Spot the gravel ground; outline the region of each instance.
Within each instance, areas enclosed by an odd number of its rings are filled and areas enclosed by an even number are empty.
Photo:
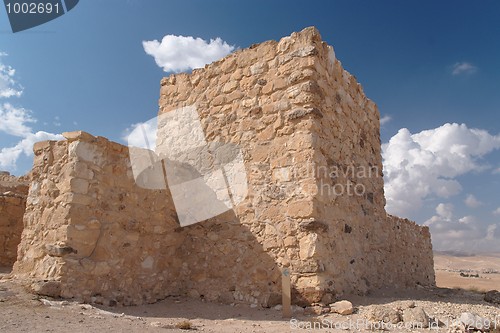
[[[131,307],[107,307],[38,297],[27,292],[20,284],[4,274],[0,281],[0,332],[176,332],[184,332],[188,329],[207,332],[344,332],[369,332],[385,330],[397,332],[460,332],[459,327],[453,327],[453,322],[459,319],[462,312],[472,312],[500,324],[500,307],[485,302],[481,293],[457,289],[437,288],[412,290],[400,293],[389,290],[380,290],[375,294],[363,297],[358,296],[348,297],[354,306],[354,314],[344,316],[330,313],[319,315],[305,315],[303,309],[298,309],[292,320],[281,318],[281,312],[275,309],[252,308],[248,305],[240,304],[225,305],[186,298],[169,298],[155,304]],[[422,308],[432,318],[439,319],[446,326],[420,329],[407,327],[406,323],[401,323],[397,326],[392,325],[378,326],[368,321],[373,310],[380,307],[392,309]]]

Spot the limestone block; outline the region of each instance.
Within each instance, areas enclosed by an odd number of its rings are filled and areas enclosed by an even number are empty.
[[[85,179],[75,178],[71,180],[71,186],[70,184],[71,191],[78,194],[82,194],[84,195],[88,193],[89,186],[89,182]]]
[[[370,311],[368,319],[375,322],[382,322],[395,324],[401,321],[402,320],[401,315],[401,314],[398,310],[385,306],[376,306]]]
[[[227,94],[233,91],[238,88],[238,81],[234,80],[227,82],[224,86],[223,85],[222,92]]]
[[[89,169],[86,163],[78,162],[74,164],[74,168],[72,168],[73,173],[74,171],[74,176],[78,178],[89,180],[93,179],[94,173],[93,171]]]
[[[69,192],[71,193],[65,193],[66,202],[74,204],[77,204],[87,206],[93,201],[93,198],[89,196],[82,194],[77,193],[73,193]]]
[[[46,252],[49,256],[56,257],[62,257],[69,254],[77,252],[71,247],[65,245],[51,244],[45,244],[45,248]]]
[[[460,315],[460,322],[464,325],[467,330],[472,330],[487,331],[492,327],[495,325],[492,322],[486,318],[482,317],[477,314],[469,312],[465,312]]]
[[[353,313],[354,309],[352,303],[346,300],[342,300],[334,303],[330,305],[331,312],[336,313],[343,315],[349,315]]]
[[[268,64],[265,62],[258,62],[251,66],[250,67],[250,71],[251,75],[258,75],[263,73],[268,70]]]
[[[41,142],[36,142],[33,147],[33,151],[36,153],[40,154],[43,150],[49,149],[51,145],[51,141],[39,141]]]
[[[72,132],[64,132],[62,133],[63,137],[67,139],[70,142],[77,140],[86,141],[91,141],[95,140],[95,137],[90,134],[83,131],[74,131]]]
[[[404,310],[402,316],[403,321],[412,327],[420,327],[425,328],[429,327],[429,321],[430,321],[429,317],[425,311],[420,307],[416,307],[412,308],[409,308]]]
[[[299,246],[300,252],[299,252],[301,260],[305,260],[311,258],[315,255],[318,236],[316,233],[311,233],[301,238],[299,242]]]
[[[294,217],[299,217],[304,218],[312,216],[314,212],[314,206],[312,202],[310,201],[295,201],[293,202],[288,204],[288,207],[286,212],[287,216]]]
[[[61,285],[60,281],[41,281],[32,284],[30,288],[34,291],[33,292],[39,295],[47,296],[51,297],[56,298],[60,297],[61,291]]]
[[[68,244],[74,251],[79,257],[89,257],[97,246],[97,242],[101,233],[101,229],[90,229],[83,225],[70,225],[67,229],[67,234]]]
[[[98,166],[102,166],[104,161],[100,155],[96,146],[90,143],[82,141],[75,141],[70,143],[68,149],[68,153],[70,157],[76,158],[82,161],[90,162],[94,163]]]

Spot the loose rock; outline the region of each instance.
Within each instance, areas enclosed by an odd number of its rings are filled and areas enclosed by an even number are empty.
[[[487,302],[496,304],[500,304],[500,292],[496,290],[492,290],[490,291],[489,291],[485,294],[484,299]]]
[[[470,312],[465,312],[461,314],[460,318],[460,322],[468,329],[473,329],[477,330],[486,331],[490,329],[491,327],[491,323],[489,320],[478,315]]]
[[[384,306],[377,306],[370,312],[369,319],[376,322],[382,322],[395,324],[401,321],[401,316],[400,312],[394,309]]]
[[[403,321],[413,327],[420,327],[425,328],[429,327],[429,318],[426,312],[420,307],[416,307],[412,308],[404,309],[403,314]]]
[[[343,315],[349,315],[353,313],[353,307],[352,303],[346,300],[343,300],[330,304],[330,311],[333,313],[337,313]]]

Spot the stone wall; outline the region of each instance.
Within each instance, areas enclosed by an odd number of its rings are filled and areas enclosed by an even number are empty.
[[[82,132],[65,133],[66,141],[35,144],[33,176],[24,219],[25,227],[14,274],[32,280],[36,292],[93,301],[129,304],[152,302],[172,294],[182,294],[227,302],[240,301],[268,306],[280,302],[282,268],[291,271],[294,304],[327,301],[346,293],[362,293],[384,286],[407,287],[434,284],[432,249],[428,229],[409,221],[389,216],[385,212],[379,130],[379,114],[374,103],[365,97],[360,85],[342,68],[331,47],[322,42],[317,30],[309,28],[277,41],[270,41],[241,50],[190,74],[178,74],[162,79],[159,116],[196,109],[206,142],[231,143],[241,149],[249,192],[232,210],[196,224],[181,227],[170,191],[139,188],[135,181],[128,148]],[[168,142],[171,129],[159,127],[156,152],[160,155]]]
[[[25,227],[17,261],[14,267],[14,274],[32,280],[34,289],[39,293],[91,301],[104,300],[132,304],[155,301],[177,291],[179,267],[168,266],[175,256],[174,251],[183,240],[176,231],[176,219],[168,193],[164,191],[149,191],[137,187],[131,173],[128,148],[101,137],[95,137],[83,132],[63,133],[67,140],[58,142],[50,141],[38,143],[34,146],[35,157],[31,184],[27,202],[27,211],[24,217]]]
[[[308,103],[315,93],[310,90],[310,78],[314,71],[315,50],[310,44],[310,32],[305,32],[279,42],[270,41],[230,55],[224,59],[188,74],[173,75],[162,80],[160,95],[160,116],[183,107],[195,107],[199,115],[206,141],[236,144],[242,150],[248,182],[248,194],[245,200],[236,206],[234,218],[217,232],[217,237],[235,247],[242,243],[230,230],[232,225],[243,225],[253,236],[246,248],[257,248],[264,253],[256,258],[252,254],[243,265],[239,264],[245,259],[239,255],[232,257],[218,250],[219,242],[195,243],[192,252],[211,253],[210,263],[221,263],[220,276],[208,275],[202,284],[189,279],[191,286],[197,293],[204,294],[208,291],[227,294],[237,287],[234,296],[239,299],[266,304],[275,302],[281,287],[280,268],[291,267],[294,283],[304,273],[309,272],[314,262],[299,258],[299,243],[310,235],[310,229],[298,225],[308,224],[314,213],[313,203],[315,182],[314,175],[306,170],[312,165],[314,153],[311,130],[311,117],[315,112]],[[310,302],[309,286],[295,283],[294,302]],[[190,260],[186,263],[190,267],[196,267],[200,264]],[[238,290],[242,284],[255,291]],[[261,264],[268,261],[274,264],[272,269]],[[240,280],[240,265],[243,269],[244,281]],[[288,171],[280,167],[282,163],[291,167]],[[160,127],[158,136],[161,143],[163,133]],[[206,224],[202,222],[197,228],[204,228]],[[249,251],[237,251],[244,255]],[[201,232],[200,238],[208,237]]]
[[[0,172],[0,266],[12,266],[17,257],[17,247],[21,240],[21,235],[23,228],[23,216],[26,204],[26,197],[28,190],[28,180],[24,177],[19,178],[12,176],[6,172]]]
[[[344,69],[336,58],[332,47],[323,42],[317,30],[309,28],[278,41],[271,41],[240,51],[190,74],[173,75],[161,81],[160,116],[183,108],[196,106],[207,141],[229,142],[238,145],[243,151],[249,186],[248,197],[234,209],[240,222],[248,225],[266,252],[280,268],[287,267],[291,270],[295,303],[313,302],[347,293],[363,293],[384,286],[408,287],[417,284],[428,285],[434,283],[432,248],[428,229],[412,222],[386,216],[380,138],[379,113],[375,104],[364,95],[361,85]],[[226,239],[231,236],[219,232],[219,237]]]
[[[281,276],[274,261],[270,260],[249,229],[241,223],[232,211],[207,221],[203,224],[180,228],[168,190],[145,190],[137,186],[132,175],[128,147],[82,132],[63,133],[67,140],[58,142],[51,141],[41,142],[34,146],[35,158],[32,174],[33,179],[28,198],[23,239],[13,273],[19,278],[29,280],[34,291],[40,294],[91,301],[130,305],[156,301],[169,295],[186,294],[211,300],[233,301],[235,296],[247,302],[267,304],[271,294],[280,296],[277,282]],[[225,284],[221,289],[221,279]]]
[[[417,285],[426,286],[435,284],[435,277],[431,238],[429,228],[421,226],[410,220],[388,215],[386,222],[388,226],[386,229],[388,233],[387,238],[383,238],[386,233],[378,233],[382,236],[376,243],[381,244],[385,241],[387,244],[384,249],[386,252],[384,258],[384,253],[374,245],[372,249],[377,252],[376,257],[376,262],[380,263],[381,271],[386,267],[390,266],[394,267],[390,272],[380,273],[384,281],[383,286],[393,286],[401,288],[411,287]]]
[[[309,272],[313,277],[314,285],[320,285],[322,290],[330,290],[334,293],[362,293],[385,286],[408,287],[418,284],[427,285],[434,283],[432,248],[428,229],[409,221],[388,216],[385,211],[385,205],[380,138],[380,125],[378,107],[364,95],[361,85],[344,69],[336,58],[333,49],[321,40],[317,31],[311,31],[310,42],[315,51],[314,60],[314,70],[308,83],[315,96],[309,100],[310,107],[319,111],[311,118],[314,153],[313,161],[317,190],[313,200],[314,219],[321,226],[310,235],[308,242],[310,247],[306,255],[299,254],[302,259],[317,260],[316,269]],[[310,277],[302,278],[309,283]]]

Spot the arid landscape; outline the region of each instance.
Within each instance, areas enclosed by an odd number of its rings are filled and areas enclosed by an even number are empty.
[[[429,1],[387,3],[316,0],[293,4],[269,1],[159,1],[94,2],[74,0],[59,0],[56,9],[45,1],[27,3],[5,0],[6,18],[0,20],[3,41],[0,50],[0,333],[41,332],[310,332],[401,332],[500,333],[500,129],[499,96],[494,88],[500,79],[498,38],[500,3]],[[16,33],[45,25],[31,34]]]
[[[483,290],[500,289],[500,256],[496,254],[472,256],[461,256],[439,253],[434,256],[438,288],[425,288],[404,292],[384,290],[363,297],[359,296],[345,297],[353,303],[354,311],[351,315],[342,315],[335,313],[313,314],[318,310],[314,306],[305,309],[296,307],[293,319],[283,319],[279,307],[267,309],[241,304],[225,305],[180,297],[170,297],[155,304],[129,307],[109,307],[96,304],[85,304],[36,296],[29,293],[8,276],[8,270],[3,268],[0,283],[0,332],[90,332],[94,331],[119,332],[182,332],[189,329],[206,332],[288,332],[311,331],[340,332],[353,331],[366,332],[386,330],[397,332],[459,332],[464,331],[459,322],[462,313],[470,312],[497,322],[500,318],[500,305],[485,302]],[[376,315],[388,318],[409,309],[423,309],[431,319],[431,328],[410,328],[407,321],[402,321],[396,324],[374,322]],[[460,273],[472,275],[479,274],[479,278],[460,276]],[[494,327],[493,322],[491,332],[499,332]]]
[[[442,253],[436,253],[434,257],[436,276],[436,283],[438,287],[451,288],[460,288],[468,290],[473,290],[483,292],[495,289],[500,289],[500,254],[495,253],[476,255],[454,255]]]

